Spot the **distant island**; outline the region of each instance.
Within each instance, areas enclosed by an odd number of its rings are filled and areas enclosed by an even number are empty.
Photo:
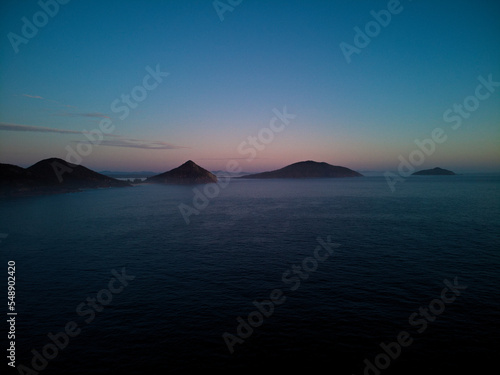
[[[415,172],[411,175],[434,175],[432,176],[439,175],[455,175],[457,174],[449,170],[444,169],[437,167],[436,167],[432,169],[423,170]]]
[[[251,173],[242,171],[236,172],[232,172],[225,170],[217,170],[213,171],[210,171],[219,178],[223,177],[228,178],[226,177],[232,178],[239,177],[241,176],[250,174]]]
[[[115,178],[94,171],[81,165],[72,164],[58,158],[49,158],[38,162],[28,168],[24,168],[14,165],[0,163],[0,197],[8,197],[75,192],[85,189],[119,187],[129,187],[133,185],[127,181],[121,181]],[[242,172],[227,174],[233,178],[244,179],[293,179],[363,177],[363,174],[342,166],[336,166],[323,162],[317,162],[309,160],[294,163],[277,170],[240,176]],[[217,183],[218,179],[215,174],[201,167],[192,161],[189,160],[180,166],[166,172],[148,177],[143,181],[135,180],[136,184],[148,183],[161,184],[192,185],[196,184]],[[454,172],[440,168],[415,172],[414,175],[455,175]],[[146,175],[155,172],[132,172],[127,175]],[[226,175],[225,171],[215,171],[221,176]],[[109,174],[122,175],[118,173],[105,171]]]
[[[324,162],[306,161],[298,162],[277,170],[248,175],[239,177],[245,179],[260,179],[283,178],[292,178],[296,179],[305,178],[332,178],[355,177],[362,177],[363,175],[346,167],[338,166],[334,166]]]
[[[109,171],[105,170],[107,171],[101,171],[97,172],[103,175],[117,179],[143,179],[156,175],[157,173],[150,171],[127,172],[117,171]]]
[[[187,162],[176,168],[158,175],[147,178],[144,182],[149,183],[176,184],[195,184],[216,183],[218,180],[214,174],[199,166],[189,159]]]
[[[72,164],[58,158],[49,158],[38,162],[28,168],[24,168],[9,164],[4,164],[0,163],[0,196],[17,196],[47,194],[74,192],[87,188],[98,188],[121,187],[132,186],[127,182],[121,181],[101,174],[91,170],[83,166]]]

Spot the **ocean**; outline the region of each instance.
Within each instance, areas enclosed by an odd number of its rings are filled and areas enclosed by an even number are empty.
[[[194,373],[211,369],[223,373],[248,373],[295,370],[341,374],[446,374],[469,367],[479,372],[498,358],[500,345],[500,175],[474,174],[468,175],[410,177],[392,193],[383,177],[293,180],[231,180],[225,188],[206,190],[211,198],[197,198],[192,186],[141,185],[128,188],[88,190],[77,193],[0,200],[0,253],[7,297],[8,261],[15,265],[15,340],[4,340],[4,353],[14,341],[16,371],[5,363],[1,364],[13,373],[40,374],[113,374]],[[10,323],[5,321],[0,328],[5,339]],[[190,210],[186,220],[178,206],[182,204]]]

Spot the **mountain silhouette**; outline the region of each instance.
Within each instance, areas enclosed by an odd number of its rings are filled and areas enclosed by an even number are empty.
[[[38,162],[26,169],[41,180],[50,185],[60,185],[68,187],[83,188],[92,188],[115,187],[130,186],[127,182],[121,181],[104,175],[94,171],[81,165],[77,165],[69,163],[61,159],[55,158],[50,158]]]
[[[279,178],[329,178],[352,177],[362,177],[361,174],[348,168],[340,166],[334,166],[324,162],[306,161],[298,162],[277,170],[247,175],[238,178],[260,179]]]
[[[198,184],[213,183],[217,182],[217,178],[214,174],[199,166],[191,160],[189,160],[178,167],[166,172],[150,177],[145,180],[145,183],[181,184]]]
[[[412,174],[413,175],[456,175],[455,173],[449,170],[443,169],[438,167],[434,167],[436,168],[418,171]]]
[[[0,195],[24,195],[67,192],[76,191],[83,188],[97,188],[120,187],[131,186],[129,183],[106,176],[91,170],[83,166],[72,164],[58,158],[49,158],[38,162],[28,168],[24,168],[9,164],[0,164]]]

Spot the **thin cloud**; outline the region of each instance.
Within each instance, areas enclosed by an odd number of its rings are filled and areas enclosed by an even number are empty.
[[[151,150],[156,150],[179,149],[186,148],[188,147],[178,146],[169,143],[158,141],[137,140],[135,139],[120,138],[120,139],[107,140],[103,140],[98,144],[101,146],[119,147],[134,148],[146,149]],[[75,140],[71,142],[78,143],[93,143],[88,141],[75,141]]]
[[[184,146],[177,146],[167,142],[143,140],[123,137],[117,134],[103,134],[104,137],[113,138],[112,140],[106,139],[101,140],[98,145],[103,146],[136,148],[152,150],[163,150],[189,148]],[[81,135],[88,134],[94,137],[95,135],[88,131],[80,131],[54,128],[37,126],[3,123],[0,122],[0,131],[34,132],[64,134],[77,134]],[[87,140],[72,140],[73,143],[94,143]]]
[[[42,97],[41,96],[33,95],[26,94],[22,94],[22,96],[30,98],[41,99],[46,99]]]
[[[29,132],[55,133],[64,134],[81,134],[84,132],[79,131],[63,129],[51,128],[47,127],[35,126],[24,125],[4,123],[0,123],[0,130],[6,131]]]

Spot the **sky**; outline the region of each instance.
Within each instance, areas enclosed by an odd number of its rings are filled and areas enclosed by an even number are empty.
[[[500,1],[359,1],[185,0],[153,1],[3,0],[0,9],[0,162],[27,167],[44,158],[57,157],[97,170],[166,172],[190,159],[208,170],[225,170],[233,159],[243,171],[254,172],[275,169],[303,160],[322,161],[360,171],[395,171],[404,160],[419,169],[438,166],[460,172],[500,172]]]

